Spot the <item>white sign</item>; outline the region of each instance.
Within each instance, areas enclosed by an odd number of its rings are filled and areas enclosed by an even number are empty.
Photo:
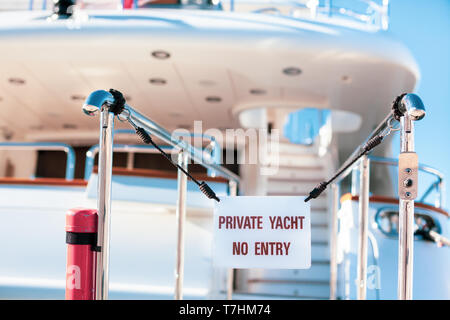
[[[214,210],[214,235],[213,258],[214,265],[220,267],[240,268],[307,269],[311,267],[311,250],[310,205],[304,202],[305,197],[291,196],[236,196],[234,197],[221,197]]]

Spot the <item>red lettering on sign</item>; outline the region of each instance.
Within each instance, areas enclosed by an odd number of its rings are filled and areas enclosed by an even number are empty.
[[[231,229],[232,227],[232,218],[231,216],[227,216],[226,219],[226,229]]]
[[[279,216],[269,216],[269,219],[271,226],[272,229],[287,229],[285,230],[294,229],[303,229],[303,222],[304,216],[287,216],[283,217]]]
[[[225,217],[223,216],[219,216],[219,229],[221,229],[223,223],[224,224],[225,222]]]
[[[290,242],[255,242],[255,246],[254,249],[255,255],[287,255],[289,254]]]
[[[219,216],[219,229],[225,228],[226,229],[263,229],[263,216]]]
[[[291,243],[289,242],[285,243],[287,242],[283,242],[283,243],[285,250],[287,256],[289,253],[289,248]]]
[[[303,221],[305,217],[303,216],[299,216],[300,220],[300,229],[303,229]]]
[[[233,255],[247,255],[248,253],[248,243],[246,242],[233,242]]]

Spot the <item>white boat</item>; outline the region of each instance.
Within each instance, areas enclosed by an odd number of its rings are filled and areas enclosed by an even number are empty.
[[[279,2],[250,1],[222,3],[216,1],[143,4],[144,8],[122,9],[122,1],[102,1],[99,9],[92,1],[81,3],[66,16],[53,14],[42,1],[27,11],[29,1],[4,2],[0,2],[0,9],[18,9],[0,12],[0,107],[0,222],[0,299],[64,299],[66,270],[65,213],[75,207],[97,208],[97,170],[93,165],[99,139],[99,121],[83,114],[80,107],[93,90],[113,88],[122,91],[128,103],[169,131],[182,128],[194,133],[195,121],[202,121],[202,127],[214,142],[200,141],[201,146],[215,150],[215,155],[230,154],[245,158],[251,143],[221,140],[227,129],[269,129],[269,141],[280,132],[279,150],[268,151],[263,155],[267,162],[225,164],[227,169],[240,177],[239,195],[306,195],[320,182],[330,177],[389,111],[393,101],[400,93],[413,92],[420,76],[417,64],[408,49],[388,32],[387,1],[355,1],[355,8],[339,8],[313,1]],[[142,145],[126,123],[116,121],[116,150],[112,181],[112,206],[109,299],[172,299],[174,295],[177,189],[176,172],[155,150]],[[360,296],[355,282],[358,263],[358,182],[355,170],[351,180],[342,180],[340,193],[339,230],[333,229],[333,193],[329,191],[311,202],[312,267],[307,270],[234,269],[233,299],[354,299]],[[375,149],[371,161],[367,299],[393,299],[397,298],[398,204],[395,163],[388,140]],[[190,180],[188,187],[183,297],[194,299],[227,298],[227,269],[213,267],[212,260],[212,227],[213,205]],[[450,299],[449,250],[417,233],[414,243],[414,299]],[[444,208],[443,175],[422,164],[421,171],[425,178],[416,202],[416,218],[442,237],[450,237],[448,214]],[[229,193],[229,178],[198,166],[189,166],[194,175],[206,180],[220,197]],[[277,167],[273,175],[261,175],[259,170]],[[65,164],[62,151],[68,153]]]

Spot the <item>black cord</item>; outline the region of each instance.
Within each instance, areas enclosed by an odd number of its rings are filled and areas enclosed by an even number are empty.
[[[198,185],[200,190],[210,199],[213,199],[220,203],[220,200],[215,193],[209,186],[209,185],[204,182],[200,182],[197,180],[183,168],[174,162],[172,161],[171,157],[154,142],[151,137],[146,131],[146,130],[140,127],[136,127],[136,134],[142,139],[144,143],[153,145],[171,164],[180,170],[194,182]]]
[[[304,201],[306,202],[310,200],[310,199],[314,199],[318,197],[327,187],[331,183],[339,176],[351,166],[360,158],[365,155],[375,147],[381,143],[384,137],[383,135],[379,135],[374,137],[365,143],[360,152],[346,165],[340,170],[331,178],[327,181],[321,182],[310,192],[308,196]]]
[[[109,93],[111,93],[114,98],[114,102],[110,107],[110,111],[115,115],[119,115],[124,109],[126,102],[126,101],[122,93],[117,90],[113,89],[111,89],[110,88]]]

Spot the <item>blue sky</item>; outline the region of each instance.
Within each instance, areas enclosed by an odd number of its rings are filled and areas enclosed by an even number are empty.
[[[390,24],[389,31],[399,39],[410,49],[420,68],[421,78],[415,91],[422,99],[427,109],[427,116],[421,121],[416,123],[416,138],[415,143],[420,162],[435,167],[445,174],[445,178],[450,179],[450,0],[391,0],[390,15]],[[398,135],[393,141],[394,145],[394,156],[398,155],[399,145]],[[450,185],[447,180],[447,208],[450,208]]]

